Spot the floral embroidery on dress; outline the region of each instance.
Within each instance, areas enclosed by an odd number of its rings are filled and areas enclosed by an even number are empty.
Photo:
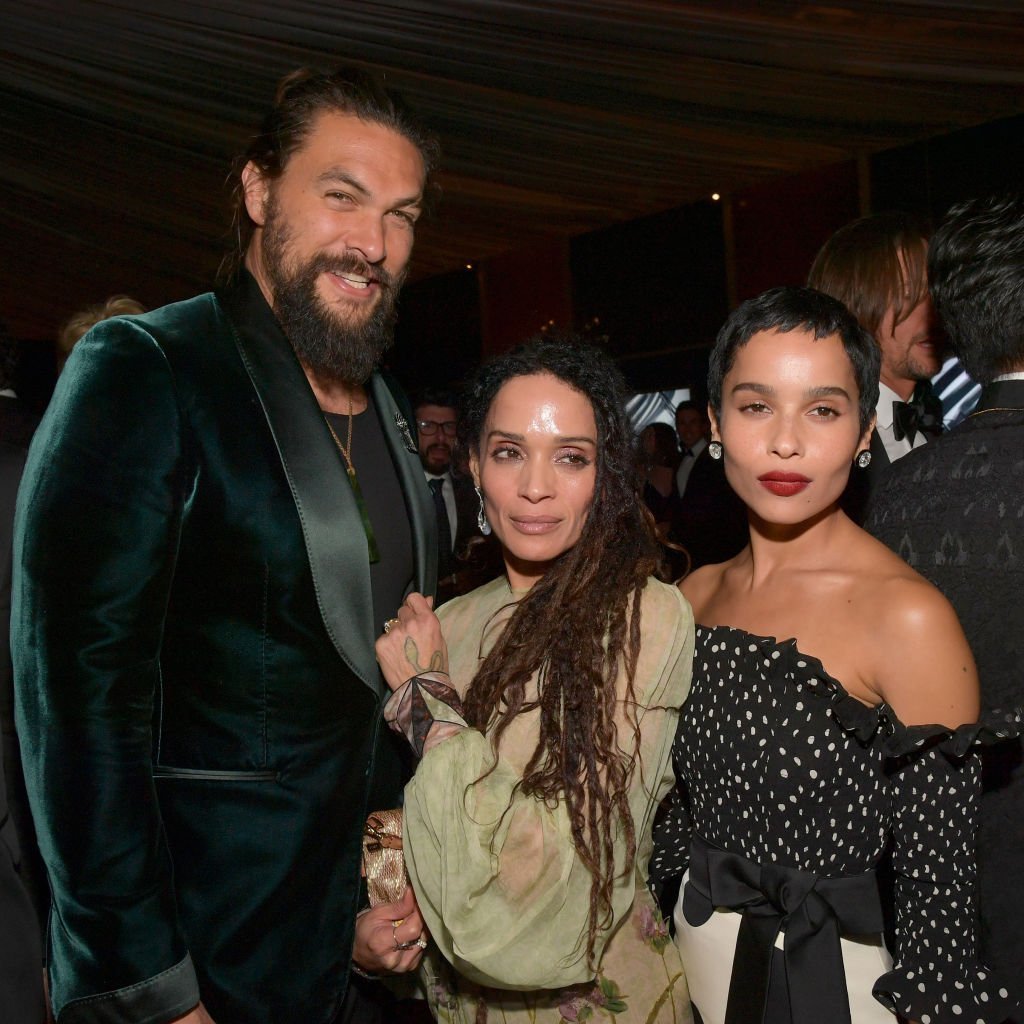
[[[677,1018],[675,995],[675,989],[682,976],[682,971],[678,970],[673,973],[665,956],[665,950],[672,942],[668,925],[658,908],[647,905],[640,907],[639,915],[636,921],[641,938],[650,948],[661,956],[666,977],[667,983],[655,1002],[648,1019],[654,1021],[667,999],[671,1001],[673,1019]]]
[[[641,908],[638,925],[642,939],[657,953],[662,954],[671,939],[667,923],[662,916],[659,910],[646,905]]]
[[[566,990],[567,994],[573,993],[557,1007],[562,1016],[562,1022],[569,1024],[607,1018],[625,1012],[628,1008],[616,982],[599,974],[597,984],[577,986]],[[602,1018],[595,1018],[596,1011],[602,1011]]]

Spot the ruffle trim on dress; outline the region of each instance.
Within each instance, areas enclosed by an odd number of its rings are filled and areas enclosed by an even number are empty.
[[[992,971],[974,961],[962,962],[947,961],[941,964],[916,965],[895,968],[880,978],[873,987],[873,996],[891,1011],[920,1024],[998,1024],[1018,1011],[1019,1004],[1006,987],[1002,986]]]
[[[884,751],[887,756],[896,757],[935,747],[953,759],[963,759],[975,746],[986,746],[1021,736],[1024,711],[1019,708],[1007,711],[997,710],[984,712],[977,722],[964,724],[954,729],[939,725],[904,726],[884,704],[887,727],[890,731],[884,740]]]
[[[872,708],[847,693],[837,681],[828,679],[841,692],[832,694],[833,712],[837,722],[863,742],[880,742],[883,755],[889,758],[899,758],[936,749],[952,759],[961,760],[975,747],[995,744],[1021,735],[1024,711],[1020,708],[1007,711],[997,710],[983,712],[978,721],[951,728],[940,724],[904,725],[886,702]]]
[[[810,692],[831,702],[834,716],[839,725],[865,744],[880,742],[884,756],[896,758],[937,748],[951,758],[962,759],[976,746],[989,745],[1021,736],[1024,731],[1024,708],[984,711],[978,721],[952,728],[939,724],[905,726],[886,702],[871,707],[848,693],[841,683],[828,673],[819,659],[801,652],[794,638],[780,641],[773,637],[759,636],[734,627],[725,626],[699,627],[700,633],[729,634],[738,642],[756,645],[759,653],[764,654],[765,648],[774,648],[768,656],[787,677],[799,680]]]

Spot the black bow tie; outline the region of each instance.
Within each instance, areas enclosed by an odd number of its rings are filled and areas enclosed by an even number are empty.
[[[896,441],[906,438],[912,446],[918,432],[938,437],[942,429],[942,412],[941,401],[930,392],[918,394],[916,390],[910,402],[893,401],[893,433]]]

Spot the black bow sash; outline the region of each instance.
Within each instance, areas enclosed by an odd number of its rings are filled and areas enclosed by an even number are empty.
[[[683,896],[683,915],[694,928],[706,923],[717,906],[742,913],[729,990],[726,1024],[803,1024],[810,1021],[850,1024],[849,1004],[839,933],[855,935],[879,934],[883,928],[879,892],[874,872],[840,878],[821,878],[807,871],[771,864],[762,865],[714,846],[697,835],[691,841],[690,875]],[[783,952],[788,1000],[783,999],[784,1010],[773,993],[773,1013],[768,1011],[768,992],[775,941],[781,929],[785,929]]]

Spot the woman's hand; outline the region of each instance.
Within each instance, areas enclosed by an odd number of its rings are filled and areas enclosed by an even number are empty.
[[[413,890],[407,886],[402,898],[395,903],[381,904],[357,916],[353,961],[361,970],[372,974],[387,973],[403,973],[414,970],[418,966],[427,944],[428,936],[417,906]]]
[[[399,610],[396,619],[389,620],[389,629],[376,641],[376,655],[385,679],[393,692],[411,677],[429,671],[448,672],[448,655],[438,619],[432,609],[432,599],[412,592]]]

